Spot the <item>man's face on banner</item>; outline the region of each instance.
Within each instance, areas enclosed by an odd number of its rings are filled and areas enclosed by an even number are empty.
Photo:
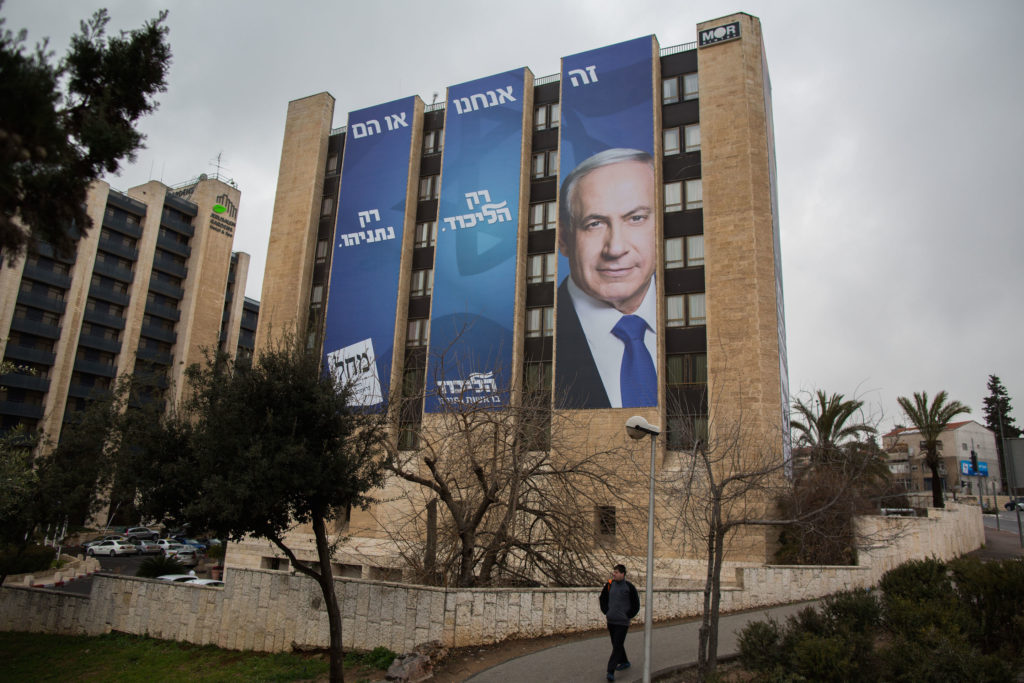
[[[656,266],[656,230],[653,170],[649,164],[638,161],[625,161],[597,168],[579,180],[571,198],[572,230],[559,230],[559,251],[569,259],[571,276],[578,287],[588,294],[611,305],[624,314],[633,313],[643,300]]]

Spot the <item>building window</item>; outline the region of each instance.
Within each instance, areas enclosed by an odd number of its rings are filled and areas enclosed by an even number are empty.
[[[700,266],[704,264],[703,235],[691,235],[693,236],[668,238],[665,239],[665,268],[668,269]]]
[[[326,260],[328,249],[328,239],[318,240],[315,253],[315,263],[324,263]]]
[[[681,100],[693,100],[698,98],[698,77],[697,73],[690,73],[679,76],[664,78],[662,92],[663,100],[663,104],[670,104],[678,102]]]
[[[700,266],[704,265],[704,236],[702,235],[691,235],[686,238],[686,266],[691,267]]]
[[[667,435],[668,449],[676,451],[683,450],[691,450],[707,444],[708,436],[708,419],[706,415],[700,414],[669,414],[667,420],[668,424]]]
[[[418,198],[420,201],[437,199],[439,186],[439,175],[432,175],[420,177]]]
[[[663,154],[666,156],[677,155],[680,151],[680,132],[677,126],[672,128],[666,128],[663,132]]]
[[[427,346],[429,333],[429,320],[425,319],[412,319],[408,321],[407,332],[407,347],[422,347]]]
[[[531,338],[548,337],[553,335],[554,323],[554,307],[538,307],[527,309],[527,328],[526,337]]]
[[[683,181],[676,181],[664,184],[665,212],[672,212],[684,210],[692,210],[702,208],[702,182],[700,178]]]
[[[615,506],[601,505],[596,507],[596,528],[598,535],[605,536],[615,536],[616,530],[616,510]]]
[[[410,296],[415,297],[430,296],[432,292],[433,276],[433,269],[413,270],[411,276]]]
[[[539,105],[535,109],[534,130],[543,130],[557,128],[560,123],[560,107],[559,103]]]
[[[707,384],[707,353],[690,353],[688,354],[668,354],[667,359],[667,381],[668,385]]]
[[[702,182],[700,178],[685,181],[686,209],[690,210],[702,208]]]
[[[557,261],[555,253],[529,255],[528,260],[527,283],[532,284],[554,282],[556,273],[556,265]]]
[[[432,130],[430,131],[425,131],[423,139],[423,154],[426,155],[440,153],[442,150],[442,131],[438,130]]]
[[[699,123],[685,126],[684,131],[685,151],[689,153],[699,151],[701,146],[700,135],[700,126]]]
[[[665,213],[681,211],[683,203],[682,196],[682,181],[676,181],[674,182],[666,183],[664,187],[664,191]]]
[[[338,170],[339,156],[338,154],[333,154],[328,156],[326,167],[326,173],[329,174],[335,173]]]
[[[704,293],[681,295],[671,295],[666,297],[666,327],[686,327],[706,324],[705,297]]]
[[[524,378],[525,390],[527,394],[534,394],[539,392],[548,393],[551,391],[552,383],[552,363],[549,361],[542,361],[538,362],[529,362],[525,364],[524,373]]]
[[[545,202],[530,205],[529,226],[529,231],[539,231],[555,229],[557,222],[556,202]]]
[[[311,288],[310,303],[310,308],[319,308],[322,303],[323,295],[323,284],[316,284]]]
[[[418,424],[402,424],[399,429],[398,448],[403,451],[416,450],[418,447]]]
[[[535,153],[533,156],[532,173],[532,178],[536,179],[557,176],[558,172],[558,154],[557,150],[550,150],[550,151]]]
[[[427,247],[431,247],[435,245],[436,235],[436,221],[429,221],[416,224],[414,247],[418,248]]]
[[[334,202],[334,197],[324,197],[322,201],[321,212],[321,216],[324,217],[331,215],[333,210]]]

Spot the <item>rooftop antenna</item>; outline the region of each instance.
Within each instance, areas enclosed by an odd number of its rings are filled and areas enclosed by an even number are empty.
[[[222,159],[223,153],[221,150],[216,157],[210,162],[215,168],[215,178],[221,181],[221,171],[227,169],[222,164]]]
[[[432,105],[435,104],[436,104],[439,94],[438,92],[434,92],[433,94],[432,101]]]

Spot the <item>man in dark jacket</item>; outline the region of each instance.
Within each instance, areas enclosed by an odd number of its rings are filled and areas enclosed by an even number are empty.
[[[634,585],[625,579],[626,569],[624,565],[618,564],[613,569],[612,578],[605,584],[599,599],[602,613],[606,615],[607,624],[612,644],[612,652],[607,664],[607,680],[614,681],[614,671],[629,668],[631,664],[625,651],[624,644],[630,621],[639,611],[640,605],[638,593]]]

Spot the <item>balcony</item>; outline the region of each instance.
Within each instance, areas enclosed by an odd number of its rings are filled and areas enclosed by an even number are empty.
[[[115,214],[113,215],[105,214],[102,223],[103,226],[120,233],[138,240],[142,234],[142,226],[138,223],[132,223],[128,222],[123,214]]]
[[[125,244],[123,241],[112,239],[101,235],[99,242],[99,248],[106,252],[120,256],[128,260],[133,262],[137,261],[138,255],[138,250]]]
[[[175,286],[160,280],[154,277],[150,279],[149,286],[150,291],[161,294],[179,300],[183,298],[184,294],[184,290],[180,287]]]
[[[0,414],[14,417],[34,419],[38,420],[43,418],[44,413],[43,405],[12,401],[0,400]]]
[[[93,361],[79,358],[75,360],[74,367],[75,371],[111,378],[116,376],[117,367],[113,364],[109,364],[99,361]]]
[[[17,331],[24,332],[55,340],[59,338],[61,329],[59,325],[53,325],[42,321],[16,317],[12,319],[10,329]]]
[[[180,312],[178,309],[152,302],[147,301],[145,308],[145,313],[176,322],[180,320]]]
[[[162,254],[160,250],[157,250],[154,256],[153,264],[153,268],[160,271],[184,280],[187,276],[187,267],[168,255]]]
[[[107,387],[92,385],[87,385],[73,382],[69,385],[68,396],[70,397],[96,400],[110,395],[110,391]]]
[[[23,373],[15,372],[0,376],[0,385],[10,388],[17,388],[26,389],[43,393],[48,392],[50,384],[49,378]]]
[[[60,256],[50,244],[40,242],[35,245],[33,250],[39,255],[70,265],[75,263],[75,252],[65,257]]]
[[[23,290],[18,293],[17,303],[23,304],[32,307],[58,314],[63,314],[66,307],[66,302],[62,299],[51,298],[45,294],[34,291],[27,291]]]
[[[70,276],[29,262],[25,262],[24,277],[33,280],[38,281],[66,290],[70,288],[71,280]]]
[[[121,330],[125,329],[125,322],[123,318],[115,316],[103,311],[93,309],[91,310],[87,308],[84,314],[84,320],[88,322],[94,323]]]
[[[5,350],[5,359],[15,362],[32,362],[50,366],[55,364],[56,355],[54,352],[30,347],[23,346],[9,342]]]
[[[78,342],[80,347],[81,346],[116,354],[121,351],[121,341],[111,339],[81,332]]]
[[[170,366],[173,361],[173,357],[171,353],[161,351],[157,349],[147,348],[140,346],[137,351],[137,357],[138,359],[166,366]]]
[[[187,244],[180,242],[172,237],[162,232],[158,235],[157,242],[157,246],[170,252],[178,255],[187,258],[191,255],[191,247]]]
[[[127,306],[130,299],[128,294],[115,291],[112,287],[105,285],[98,285],[94,283],[90,287],[89,292],[89,296],[123,306]]]
[[[133,271],[129,268],[123,268],[117,265],[103,261],[97,260],[94,266],[94,272],[98,273],[119,281],[129,284],[133,283]]]
[[[193,225],[170,215],[163,215],[161,218],[161,226],[174,231],[191,238],[194,234],[195,229]]]
[[[175,331],[166,329],[152,324],[143,324],[141,330],[141,334],[146,337],[171,344],[174,344],[177,340]]]

